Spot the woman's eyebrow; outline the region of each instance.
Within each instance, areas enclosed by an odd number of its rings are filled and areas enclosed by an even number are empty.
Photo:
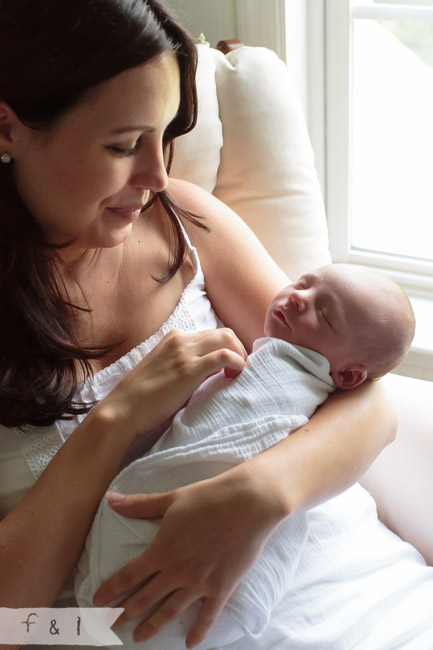
[[[110,132],[111,135],[115,135],[132,132],[152,132],[156,129],[155,128],[147,125],[138,125],[134,126],[128,126],[117,128]]]

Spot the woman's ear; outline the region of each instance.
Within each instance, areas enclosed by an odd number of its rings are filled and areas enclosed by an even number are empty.
[[[14,142],[16,127],[19,122],[19,120],[15,113],[6,102],[0,102],[0,151],[8,150],[9,152]]]
[[[354,388],[363,382],[364,382],[367,377],[367,370],[360,364],[351,364],[343,369],[336,371],[331,371],[330,374],[336,387],[346,391]]]

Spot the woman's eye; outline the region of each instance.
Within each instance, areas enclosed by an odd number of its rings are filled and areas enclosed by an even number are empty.
[[[125,148],[118,146],[112,145],[108,147],[109,149],[117,155],[123,157],[127,157],[132,156],[136,154],[138,150],[138,142],[134,147],[130,148]]]

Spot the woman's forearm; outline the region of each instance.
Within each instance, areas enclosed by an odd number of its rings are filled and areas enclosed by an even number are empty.
[[[96,408],[87,417],[59,451],[38,480],[16,507],[0,523],[0,606],[10,607],[37,606],[48,606],[53,603],[69,575],[80,552],[98,505],[111,480],[115,475],[131,438],[116,420],[103,411]]]
[[[339,493],[357,481],[365,472],[383,448],[393,440],[397,425],[396,416],[385,389],[379,382],[367,382],[353,391],[335,393],[319,408],[308,423],[293,433],[285,440],[240,466],[237,470],[250,474],[257,489],[257,482],[263,481],[262,489],[276,500],[275,504],[283,516],[314,506]]]

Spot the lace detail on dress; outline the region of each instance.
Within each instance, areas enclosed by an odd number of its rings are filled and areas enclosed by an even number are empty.
[[[18,429],[13,430],[19,441],[22,452],[27,461],[35,480],[37,480],[62,445],[63,441],[56,425],[45,427],[39,427],[31,425],[27,425]]]
[[[187,332],[197,331],[196,324],[189,311],[186,295],[187,291],[184,290],[174,311],[160,329],[145,341],[138,345],[136,349],[145,347],[147,353],[168,333],[174,329],[178,329]],[[187,288],[189,290],[189,284]]]

